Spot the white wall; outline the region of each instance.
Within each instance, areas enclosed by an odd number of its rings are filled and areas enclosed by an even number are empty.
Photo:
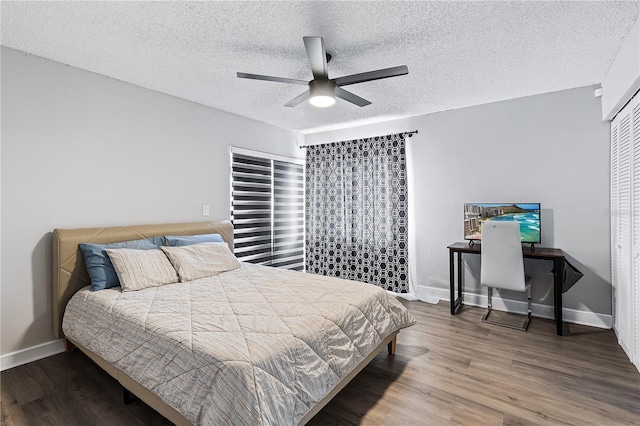
[[[449,274],[447,245],[463,239],[463,202],[540,202],[542,206],[542,246],[562,248],[571,260],[586,276],[563,297],[565,308],[607,315],[611,314],[610,242],[609,223],[609,123],[601,120],[601,100],[593,96],[594,87],[581,88],[346,129],[306,135],[305,144],[329,142],[417,129],[420,133],[407,140],[410,153],[410,200],[412,207],[410,227],[417,253],[410,261],[415,266],[418,285],[448,290]],[[533,301],[545,305],[553,305],[551,263],[527,260],[526,268],[534,277]],[[479,277],[479,256],[467,256],[466,290],[476,294],[481,291],[475,277]],[[517,299],[522,296],[508,293],[504,297]]]
[[[52,340],[51,273],[51,233],[54,228],[67,228],[192,221],[228,218],[230,207],[229,182],[229,145],[238,146],[292,157],[304,154],[297,147],[300,135],[292,131],[278,128],[6,48],[2,46],[1,69],[2,110],[1,127],[2,202],[1,279],[1,351],[3,355]],[[202,204],[211,205],[211,217],[202,218]]]
[[[602,82],[603,93],[602,100],[602,116],[604,120],[611,120],[622,108],[640,88],[640,17],[635,23],[616,56]]]

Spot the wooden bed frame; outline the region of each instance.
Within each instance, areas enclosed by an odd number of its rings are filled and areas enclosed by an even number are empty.
[[[66,304],[78,290],[90,284],[83,257],[77,245],[81,243],[92,243],[103,244],[166,235],[191,235],[211,233],[219,233],[233,251],[233,229],[230,221],[219,221],[215,222],[203,222],[99,228],[69,229],[56,229],[53,233],[53,324],[55,337],[65,338],[65,346],[68,352],[77,347],[103,369],[117,380],[125,388],[176,425],[187,425],[191,424],[182,414],[164,402],[155,394],[141,385],[128,375],[101,357],[80,344],[64,336],[62,329],[62,321]],[[376,356],[387,346],[389,354],[395,353],[397,331],[384,339],[369,356],[364,359],[300,420],[299,424],[304,425],[314,416],[341,390]]]

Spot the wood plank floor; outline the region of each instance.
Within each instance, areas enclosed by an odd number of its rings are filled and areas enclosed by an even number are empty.
[[[448,303],[441,302],[437,305],[403,301],[417,319],[418,324],[399,333],[396,356],[382,352],[332,401],[309,423],[314,426],[355,424],[374,425],[640,425],[640,375],[620,348],[612,331],[571,325],[571,335],[563,337],[555,336],[555,322],[534,318],[527,333],[480,323],[481,309],[464,306],[460,315],[450,316]],[[1,390],[2,425],[163,425],[171,423],[138,400],[127,406],[122,404],[122,391],[118,383],[77,350],[70,354],[61,354],[2,372]]]

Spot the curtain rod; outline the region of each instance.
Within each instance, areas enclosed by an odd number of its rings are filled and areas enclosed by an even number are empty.
[[[416,131],[409,131],[397,133],[400,135],[411,138],[414,134],[418,134],[418,130],[414,130]],[[310,146],[314,146],[317,144],[312,145],[300,145],[299,147],[300,149],[305,148]],[[330,142],[329,144],[333,143],[337,143],[335,142]],[[322,144],[318,144],[316,145],[324,145]]]

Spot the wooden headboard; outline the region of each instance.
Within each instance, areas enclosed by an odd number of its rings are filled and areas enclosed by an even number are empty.
[[[84,262],[84,258],[78,247],[79,243],[89,243],[104,244],[167,235],[189,235],[219,233],[228,244],[233,252],[233,227],[229,221],[216,221],[214,222],[199,222],[152,225],[127,226],[100,228],[66,229],[54,229],[53,237],[53,330],[56,337],[60,338],[64,337],[62,330],[62,319],[66,305],[73,295],[80,289],[91,283]]]

